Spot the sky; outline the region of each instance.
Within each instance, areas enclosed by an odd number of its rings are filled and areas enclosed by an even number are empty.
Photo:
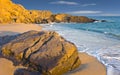
[[[12,0],[14,3],[21,4],[27,9],[31,10],[35,9],[36,10],[49,10],[53,12],[54,13],[65,13],[73,15],[77,15],[80,16],[78,15],[87,16],[120,16],[120,0]]]

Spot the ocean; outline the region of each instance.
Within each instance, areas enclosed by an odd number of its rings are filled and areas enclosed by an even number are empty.
[[[56,23],[52,25],[41,25],[43,26],[43,30],[52,30],[57,32],[61,35],[66,39],[74,43],[77,47],[80,53],[81,52],[85,52],[95,57],[106,66],[107,70],[107,75],[120,75],[120,17],[118,16],[90,16],[90,18],[93,18],[99,20],[105,20],[108,22],[102,22],[86,23]]]

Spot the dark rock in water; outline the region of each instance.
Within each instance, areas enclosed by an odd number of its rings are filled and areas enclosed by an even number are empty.
[[[108,22],[105,20],[101,20],[101,22]]]
[[[6,44],[2,47],[2,54],[6,57],[10,58],[14,58],[17,62],[21,64],[21,62],[24,66],[28,66],[30,70],[32,70],[39,71],[41,74],[46,75],[61,75],[66,72],[70,70],[72,70],[76,68],[80,65],[80,61],[78,56],[78,52],[76,46],[72,43],[68,41],[67,41],[57,33],[52,31],[44,31],[40,32],[34,31],[30,31],[22,34],[12,41]]]

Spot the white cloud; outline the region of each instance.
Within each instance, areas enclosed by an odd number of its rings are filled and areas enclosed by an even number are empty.
[[[103,12],[101,11],[96,11],[86,10],[84,11],[74,11],[68,12],[66,13],[73,14],[95,14]]]
[[[52,2],[49,4],[60,4],[73,5],[77,5],[79,4],[75,2],[65,1],[55,1],[57,2]]]
[[[109,13],[105,14],[101,14],[101,16],[120,16],[120,14],[112,14]]]
[[[91,6],[95,6],[97,4],[93,3],[90,3],[92,4],[86,4],[80,5],[84,7]]]

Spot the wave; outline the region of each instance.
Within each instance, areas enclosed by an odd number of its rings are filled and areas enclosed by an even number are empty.
[[[109,33],[105,32],[105,34],[106,34],[113,38],[118,39],[120,40],[120,35],[119,34]]]
[[[78,29],[88,31],[90,31],[100,33],[105,33],[103,31],[90,29],[82,28],[75,28]]]
[[[86,31],[90,31],[100,33],[104,34],[108,37],[120,40],[120,34],[116,34],[111,32],[107,32],[105,31],[92,29],[80,28],[75,28],[78,29]]]

